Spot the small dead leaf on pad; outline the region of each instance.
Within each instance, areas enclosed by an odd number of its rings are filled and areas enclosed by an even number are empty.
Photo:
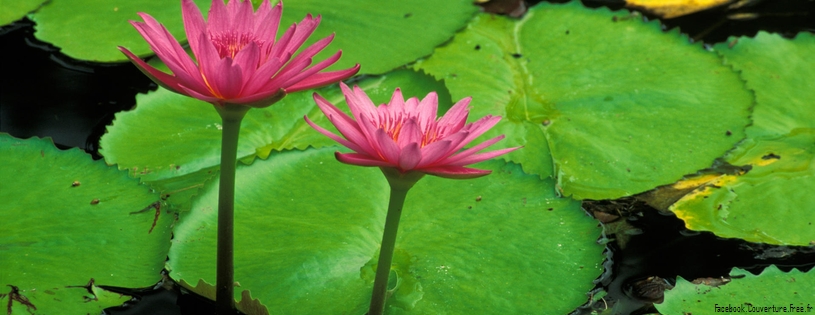
[[[626,7],[630,8],[639,9],[659,16],[666,19],[674,18],[686,15],[731,3],[734,0],[626,0]]]

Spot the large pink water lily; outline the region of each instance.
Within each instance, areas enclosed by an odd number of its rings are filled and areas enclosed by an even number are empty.
[[[272,8],[269,0],[264,0],[255,13],[251,1],[229,0],[228,5],[222,0],[212,0],[207,22],[192,0],[182,0],[182,11],[187,39],[197,62],[193,61],[166,28],[146,13],[139,13],[145,22],[131,21],[131,23],[145,39],[156,54],[171,70],[172,74],[162,72],[149,65],[121,45],[119,49],[147,75],[160,85],[172,91],[219,105],[236,104],[257,107],[267,106],[288,93],[329,84],[351,77],[359,71],[359,65],[349,69],[330,72],[320,72],[337,61],[341,55],[341,50],[329,58],[311,66],[313,57],[332,41],[333,35],[323,38],[305,49],[293,59],[295,53],[318,26],[321,17],[308,15],[299,23],[293,25],[276,41],[276,37],[282,12],[282,1]]]
[[[488,140],[464,150],[463,147],[494,126],[502,117],[488,115],[470,124],[466,124],[469,112],[468,108],[471,98],[464,98],[451,107],[443,117],[436,119],[438,100],[436,93],[432,92],[420,101],[416,97],[404,100],[401,91],[397,88],[388,104],[383,104],[377,107],[364,92],[356,85],[352,91],[346,84],[340,83],[347,102],[354,117],[354,120],[318,94],[313,95],[318,106],[344,137],[341,137],[317,125],[305,117],[308,124],[318,131],[354,151],[355,153],[336,153],[336,158],[343,163],[365,166],[375,166],[395,169],[402,173],[419,172],[449,178],[472,178],[487,175],[492,171],[469,168],[463,166],[490,159],[515,150],[520,147],[509,148],[483,153],[478,152],[503,139],[503,135]]]

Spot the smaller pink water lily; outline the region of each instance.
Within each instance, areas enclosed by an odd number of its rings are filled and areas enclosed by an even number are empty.
[[[165,73],[150,66],[124,47],[118,47],[143,72],[161,86],[175,92],[219,105],[234,104],[256,107],[265,107],[291,92],[322,86],[349,78],[358,72],[359,65],[349,69],[330,72],[319,72],[338,61],[341,55],[341,50],[329,58],[311,66],[313,57],[327,46],[333,40],[333,35],[323,38],[305,49],[292,59],[294,54],[319,25],[320,17],[306,16],[300,23],[294,24],[276,41],[276,37],[282,12],[282,1],[272,8],[269,0],[263,1],[255,13],[250,0],[229,0],[228,5],[222,0],[213,0],[206,22],[193,0],[182,0],[182,12],[187,39],[197,62],[193,61],[166,28],[146,13],[139,13],[145,22],[130,21],[145,39],[156,54],[171,70],[172,74]]]
[[[521,147],[508,148],[484,153],[477,153],[502,139],[503,135],[488,140],[462,151],[463,147],[488,130],[500,121],[501,117],[488,115],[470,124],[466,124],[469,112],[468,108],[471,98],[467,97],[459,101],[441,118],[436,117],[438,102],[437,93],[431,92],[421,101],[414,97],[404,101],[401,91],[397,88],[388,104],[383,104],[377,107],[357,85],[352,89],[340,82],[341,87],[354,118],[354,120],[315,92],[314,98],[318,106],[344,137],[336,135],[304,117],[308,124],[321,133],[356,152],[353,153],[336,153],[336,158],[342,163],[365,166],[373,166],[396,169],[403,174],[409,172],[419,172],[447,178],[471,178],[483,176],[491,173],[491,171],[464,167],[467,165],[487,160],[515,150]]]

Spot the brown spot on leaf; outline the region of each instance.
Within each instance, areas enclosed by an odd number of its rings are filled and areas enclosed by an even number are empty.
[[[769,154],[763,156],[762,159],[765,160],[775,159],[779,159],[782,157],[773,153],[769,153]]]
[[[91,205],[95,205],[99,204],[100,200],[95,198],[96,199],[93,199],[90,203]]]
[[[77,187],[81,185],[82,184],[78,181],[73,181],[71,185],[73,187]]]
[[[10,292],[6,294],[0,294],[0,299],[7,296],[9,297],[9,301],[7,305],[7,314],[12,314],[12,307],[14,302],[17,302],[25,306],[27,311],[32,314],[35,314],[32,310],[36,311],[37,309],[35,305],[31,303],[29,299],[25,296],[21,294],[18,287],[13,285],[6,285],[11,288]]]

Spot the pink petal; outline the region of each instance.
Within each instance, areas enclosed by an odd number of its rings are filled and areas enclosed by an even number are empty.
[[[201,50],[195,54],[197,59],[198,59],[200,74],[205,82],[207,89],[214,95],[224,95],[219,91],[219,87],[212,81],[223,74],[219,73],[223,62],[213,44],[207,39],[205,34],[200,34],[199,36],[202,43],[200,46]]]
[[[360,65],[356,64],[355,66],[349,69],[330,72],[317,73],[310,76],[293,85],[289,86],[286,90],[290,92],[294,92],[319,87],[347,79],[355,75],[360,69]]]
[[[420,148],[418,143],[414,142],[402,148],[398,161],[399,167],[402,171],[408,171],[414,169],[418,164],[422,157]]]
[[[240,1],[236,0],[230,0],[228,6],[233,8],[230,14],[232,26],[230,31],[237,34],[254,34],[254,9],[251,1],[245,0]],[[231,5],[234,1],[235,5]]]
[[[132,62],[136,64],[138,69],[152,80],[168,90],[178,93],[181,93],[181,88],[178,86],[179,82],[176,78],[161,71],[156,69],[143,61],[127,49],[119,45],[118,49],[124,53]]]
[[[422,152],[422,158],[417,167],[423,167],[434,164],[437,161],[448,156],[447,152],[448,152],[452,144],[452,140],[444,140],[440,141],[434,142],[421,148]]]
[[[369,141],[363,134],[358,124],[335,106],[316,93],[314,93],[313,97],[316,103],[321,110],[329,119],[343,136],[358,147],[359,150],[350,147],[352,150],[374,156],[378,154],[376,150],[371,146]]]
[[[418,146],[422,139],[422,134],[420,128],[415,119],[408,119],[404,121],[397,140],[397,147],[404,148],[411,144],[415,144]]]
[[[380,146],[378,143],[376,135],[378,128],[372,124],[370,120],[364,117],[360,120],[356,121],[362,133],[368,142],[370,146],[375,149],[378,155],[382,155],[378,152],[381,152]]]
[[[383,129],[377,129],[375,133],[375,147],[378,151],[382,158],[387,161],[396,164],[399,160],[400,153],[400,149],[393,140]]]
[[[199,9],[192,0],[182,0],[182,15],[184,23],[185,31],[187,35],[187,39],[191,49],[194,52],[199,50],[200,40],[200,34],[206,34],[206,23]]]
[[[436,119],[438,107],[438,97],[435,92],[431,92],[423,99],[422,99],[418,106],[418,121],[421,130],[428,130],[428,127],[434,123]]]
[[[222,104],[223,98],[216,97],[210,94],[203,94],[195,90],[183,85],[178,86],[182,91],[180,93],[200,100],[214,104]]]
[[[335,156],[337,160],[343,163],[364,166],[392,167],[396,165],[381,160],[374,159],[366,155],[354,153],[344,153],[336,152]]]
[[[341,51],[339,51],[334,55],[327,59],[320,62],[308,69],[300,73],[299,73],[285,81],[283,84],[284,87],[295,84],[301,80],[318,72],[333,64],[339,59],[341,55]]]
[[[411,97],[405,101],[405,110],[406,112],[411,114],[412,116],[418,114],[419,111],[418,106],[419,102],[418,98],[414,97]]]
[[[505,138],[504,134],[499,136],[495,137],[465,150],[457,154],[450,157],[444,161],[444,164],[453,164],[458,161],[470,155],[474,154],[483,149]],[[466,165],[464,164],[458,164],[461,165]]]
[[[282,64],[279,60],[272,58],[258,68],[248,80],[244,89],[244,94],[251,94],[269,91],[269,90],[274,91],[273,89],[263,89],[271,80],[272,76],[279,71]]]
[[[151,23],[144,23],[132,21],[130,22],[145,39],[156,54],[168,67],[172,71],[179,81],[188,83],[191,87],[198,88],[203,87],[203,82],[198,78],[192,77],[190,73],[197,73],[197,67],[183,50],[176,40],[168,33],[164,27],[148,15],[142,13],[140,16]],[[179,52],[183,55],[179,57]]]
[[[310,59],[314,57],[318,53],[328,45],[330,44],[334,37],[333,34],[316,42],[310,46],[299,53],[290,63],[296,63],[302,60],[306,59]]]
[[[267,82],[263,89],[266,89],[272,86],[276,87],[285,88],[284,83],[286,82],[308,67],[311,63],[311,59],[305,59],[307,60],[302,60],[297,63],[289,63],[284,66],[280,71],[271,78],[271,81]]]
[[[264,0],[255,13],[255,24],[253,33],[259,38],[264,40],[264,49],[269,45],[273,45],[278,30],[283,7],[282,6],[283,1],[278,2],[272,9],[269,0]]]
[[[287,29],[281,37],[272,47],[272,49],[269,54],[269,58],[276,58],[285,64],[289,59],[294,52],[285,50],[288,44],[296,31],[297,25],[293,24]]]
[[[489,170],[484,170],[461,167],[462,166],[440,166],[436,167],[426,168],[417,170],[428,174],[446,178],[457,179],[467,179],[481,177],[489,174],[492,172]]]
[[[246,106],[257,107],[266,107],[275,103],[281,99],[287,94],[285,90],[281,89],[276,90],[267,90],[261,93],[229,99],[229,102],[235,104],[245,104]]]
[[[212,0],[210,8],[208,14],[208,25],[210,33],[218,34],[230,31],[230,25],[229,21],[230,17],[228,13],[227,6],[223,0]]]
[[[312,18],[311,14],[307,14],[307,15],[298,25],[296,29],[290,42],[288,42],[285,48],[285,51],[296,52],[300,47],[307,39],[316,29],[320,22],[321,18],[322,17],[318,15],[316,18]]]
[[[340,85],[342,91],[346,99],[346,102],[349,107],[352,114],[357,122],[361,124],[363,119],[367,120],[376,116],[376,107],[362,90],[355,86],[353,92],[348,86],[341,82]],[[366,133],[366,137],[373,138],[373,133],[369,134]],[[364,127],[362,131],[365,131]]]
[[[233,61],[233,67],[237,67],[240,71],[242,75],[239,83],[241,87],[245,87],[256,71],[260,55],[259,48],[255,42],[250,42],[248,45],[238,52]]]
[[[459,150],[464,146],[494,126],[502,118],[499,116],[491,116],[489,115],[482,118],[477,121],[462,128],[462,131],[466,131],[468,133],[467,137],[463,141],[463,142],[456,146],[455,151]]]
[[[252,100],[244,100],[240,98],[236,99],[229,100],[223,103],[240,105],[258,108],[262,108],[270,106],[284,98],[288,94],[282,89],[280,89],[275,93],[267,95],[262,98],[256,98]]]
[[[517,150],[522,147],[512,147],[514,148],[509,148],[483,153],[468,156],[460,159],[456,162],[448,163],[445,160],[445,164],[456,165],[462,166],[476,163],[491,159],[504,154]]]
[[[392,111],[397,112],[403,112],[404,110],[404,99],[400,88],[397,87],[392,95],[392,96],[389,102],[388,101],[388,106]]]
[[[356,144],[336,135],[314,123],[306,116],[304,116],[305,121],[313,128],[317,131],[337,142],[350,149],[357,152],[363,152]]]
[[[459,101],[446,112],[438,122],[439,132],[442,135],[446,135],[458,132],[461,128],[465,126],[469,111],[467,107],[471,100],[470,96]]]

